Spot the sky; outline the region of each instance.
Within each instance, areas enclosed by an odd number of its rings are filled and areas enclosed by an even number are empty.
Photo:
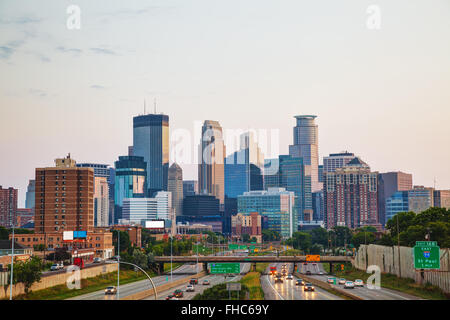
[[[63,0],[0,0],[0,186],[19,188],[19,206],[23,208],[28,180],[34,178],[35,168],[54,165],[54,159],[70,153],[77,162],[114,164],[119,155],[125,155],[132,142],[132,117],[144,113],[144,99],[147,112],[162,112],[170,116],[170,133],[191,133],[190,146],[195,154],[198,143],[196,124],[208,119],[219,121],[225,131],[253,129],[278,133],[277,146],[268,156],[288,153],[296,115],[314,114],[319,128],[319,157],[346,150],[360,156],[375,172],[400,171],[413,173],[413,184],[450,190],[450,2],[446,0],[342,0],[301,1],[297,0],[163,0],[159,1]],[[182,163],[184,179],[197,179],[195,163]],[[70,8],[71,4],[79,7],[79,18]],[[236,149],[232,146],[227,146],[227,155]]]

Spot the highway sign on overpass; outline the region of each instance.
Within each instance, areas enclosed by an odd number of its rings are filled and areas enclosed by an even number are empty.
[[[440,248],[435,241],[416,241],[416,245],[413,249],[414,261],[414,268],[419,269],[440,269]]]
[[[228,246],[229,250],[246,250],[247,248],[247,246],[246,245],[230,244]]]
[[[240,272],[240,264],[238,263],[212,263],[210,264],[211,270],[210,268],[211,274],[233,274],[231,273],[239,274]]]

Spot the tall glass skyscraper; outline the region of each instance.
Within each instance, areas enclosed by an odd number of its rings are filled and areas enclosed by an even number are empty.
[[[146,181],[147,173],[146,171],[147,165],[143,157],[135,156],[120,156],[118,161],[115,162],[115,215],[114,219],[116,224],[122,217],[122,212],[123,200],[127,198],[144,198],[147,187]]]
[[[147,197],[153,197],[156,192],[162,190],[167,191],[169,160],[169,116],[162,114],[150,114],[137,116],[133,118],[133,156],[138,156],[143,157],[147,165],[146,169],[147,179]]]

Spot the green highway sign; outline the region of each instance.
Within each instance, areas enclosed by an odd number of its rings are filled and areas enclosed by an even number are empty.
[[[416,241],[416,246],[437,246],[437,242],[435,241]]]
[[[228,247],[229,250],[243,250],[247,249],[247,246],[243,245],[233,244],[229,244]]]
[[[211,274],[229,274],[234,273],[239,274],[240,272],[240,263],[211,263],[210,266],[210,270]]]
[[[414,269],[440,269],[440,247],[433,245],[425,246],[427,245],[417,245],[417,242],[416,245],[413,249],[414,261]]]

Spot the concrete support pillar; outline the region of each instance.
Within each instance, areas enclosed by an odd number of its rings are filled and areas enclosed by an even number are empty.
[[[203,263],[203,271],[204,271],[208,274],[209,274],[208,269],[208,263]]]
[[[164,270],[164,263],[158,263],[158,269],[157,271],[159,275],[163,274]]]
[[[333,274],[334,270],[333,269],[333,263],[329,263],[330,267],[330,274]]]

